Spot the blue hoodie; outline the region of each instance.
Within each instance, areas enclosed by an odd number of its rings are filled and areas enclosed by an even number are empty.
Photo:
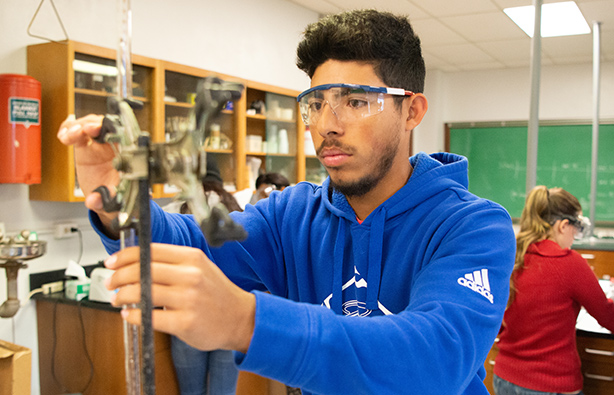
[[[467,159],[447,152],[430,155],[420,153],[409,159],[414,169],[407,184],[375,210],[360,224],[344,195],[329,189],[329,178],[320,186],[304,182],[276,193],[239,213],[232,213],[233,219],[244,226],[249,235],[246,241],[227,243],[220,248],[209,248],[193,217],[166,213],[152,203],[153,241],[201,248],[235,283],[256,295],[255,329],[248,352],[235,354],[239,368],[301,388],[305,394],[489,394],[482,382],[485,375],[483,363],[498,332],[508,297],[509,279],[514,262],[515,240],[510,217],[503,207],[467,192]],[[98,231],[109,253],[118,250],[118,242],[107,238]],[[100,223],[94,214],[91,222],[99,231]]]

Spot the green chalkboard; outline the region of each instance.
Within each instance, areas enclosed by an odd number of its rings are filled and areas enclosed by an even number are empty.
[[[503,205],[514,218],[519,218],[524,205],[525,197],[528,128],[524,126],[478,127],[452,127],[449,132],[450,151],[467,157],[469,161],[469,190],[479,196],[490,199]],[[579,198],[585,216],[589,216],[590,202],[592,135],[592,125],[542,125],[539,129],[538,141],[537,184],[552,187],[562,187]],[[602,222],[614,222],[614,125],[600,125],[599,136],[597,191],[595,220]]]

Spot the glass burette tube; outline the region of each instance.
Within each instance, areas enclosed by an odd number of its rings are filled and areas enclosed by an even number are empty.
[[[141,395],[140,356],[140,350],[139,327],[122,319],[123,327],[124,352],[127,395]],[[136,240],[135,229],[131,227],[120,230],[120,248],[123,249],[127,247],[136,245]],[[129,306],[124,305],[123,308],[133,307],[132,308],[138,307],[133,305]]]

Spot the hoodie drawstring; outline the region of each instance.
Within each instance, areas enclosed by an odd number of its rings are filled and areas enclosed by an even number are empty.
[[[333,292],[331,303],[331,309],[338,314],[342,314],[342,296],[343,278],[342,280],[344,261],[344,251],[346,236],[346,229],[345,220],[341,218],[337,218],[339,224],[338,226],[337,239],[334,248],[333,263],[334,267],[333,280]]]
[[[370,310],[377,310],[379,307],[378,303],[381,277],[383,248],[384,228],[386,217],[386,211],[382,206],[376,214],[371,225],[370,233],[369,248],[367,282],[368,287],[367,292],[366,308]]]

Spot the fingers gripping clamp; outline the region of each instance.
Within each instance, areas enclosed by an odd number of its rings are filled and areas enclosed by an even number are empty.
[[[141,132],[133,110],[143,107],[140,102],[133,100],[123,100],[116,97],[109,97],[107,104],[108,113],[103,119],[99,136],[94,140],[99,143],[110,143],[114,150],[116,155],[113,162],[115,167],[121,174],[120,182],[116,189],[116,195],[112,198],[108,187],[103,185],[95,189],[101,196],[104,210],[108,212],[120,212],[116,220],[112,225],[116,230],[132,226],[138,217],[138,180],[149,180],[149,137],[147,133]]]

